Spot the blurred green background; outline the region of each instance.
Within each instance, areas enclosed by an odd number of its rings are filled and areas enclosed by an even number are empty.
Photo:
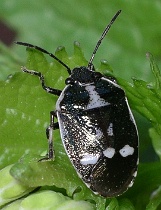
[[[66,46],[67,52],[72,53],[72,47],[73,41],[78,41],[80,42],[86,58],[89,59],[96,43],[103,30],[117,10],[122,9],[122,13],[113,26],[98,52],[96,57],[93,63],[98,64],[99,60],[104,58],[109,61],[117,75],[129,80],[133,76],[151,81],[151,73],[145,55],[148,50],[156,57],[159,65],[160,61],[161,49],[160,45],[161,35],[160,29],[161,19],[161,2],[157,0],[150,1],[144,0],[140,1],[110,0],[102,0],[98,1],[94,0],[79,0],[61,0],[63,1],[55,0],[34,0],[36,1],[29,0],[25,1],[17,0],[0,0],[0,19],[4,22],[16,32],[15,40],[23,41],[38,45],[52,52],[54,52],[57,46]],[[11,44],[13,54],[19,58],[23,62],[25,59],[25,53],[23,48]],[[13,70],[4,66],[4,69],[8,71],[1,70],[3,78]]]

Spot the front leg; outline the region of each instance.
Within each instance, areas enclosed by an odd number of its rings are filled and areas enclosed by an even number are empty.
[[[50,114],[50,124],[46,130],[46,134],[48,141],[48,159],[52,160],[53,158],[54,160],[54,156],[53,141],[53,130],[58,129],[59,127],[58,122],[54,123],[54,118],[58,117],[56,116],[56,112],[55,111],[51,111]]]
[[[53,140],[53,130],[58,129],[59,127],[58,122],[54,123],[54,118],[58,117],[56,116],[56,112],[55,111],[51,111],[50,114],[50,124],[48,128],[46,130],[46,134],[48,141],[48,157],[46,158],[41,159],[40,161],[43,160],[48,159],[52,160],[54,157]],[[61,90],[56,89],[46,86],[45,83],[43,74],[40,72],[35,71],[33,70],[29,70],[25,67],[22,67],[22,71],[28,73],[32,75],[38,76],[41,82],[42,86],[42,87],[46,92],[59,96],[61,94]]]
[[[28,73],[32,75],[38,76],[41,82],[42,87],[45,91],[54,95],[60,96],[61,92],[61,90],[56,89],[46,86],[45,83],[43,74],[40,72],[35,71],[33,70],[29,70],[25,67],[21,67],[22,71],[26,73]]]

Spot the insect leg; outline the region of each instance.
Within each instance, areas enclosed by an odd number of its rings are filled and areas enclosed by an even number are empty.
[[[45,83],[43,74],[40,72],[35,71],[33,70],[29,70],[25,67],[20,68],[23,70],[21,71],[28,73],[32,75],[38,76],[41,82],[42,86],[42,87],[46,92],[59,96],[61,94],[61,90],[56,89],[46,86]]]
[[[48,151],[48,159],[53,159],[54,157],[53,141],[53,130],[60,128],[59,127],[58,122],[54,123],[54,118],[56,118],[56,113],[55,111],[51,111],[50,114],[50,124],[46,130],[46,134],[48,141],[48,148],[49,146]]]

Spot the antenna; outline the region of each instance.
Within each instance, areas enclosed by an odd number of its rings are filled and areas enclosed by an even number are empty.
[[[111,20],[110,22],[106,27],[97,43],[94,50],[92,55],[90,59],[88,64],[88,68],[91,69],[93,60],[98,49],[102,41],[108,32],[110,28],[121,12],[121,10],[119,10],[114,16]]]
[[[50,53],[42,48],[35,45],[34,45],[27,43],[23,42],[19,42],[15,41],[16,44],[25,46],[31,48],[33,48],[46,54],[48,54],[48,55],[56,60],[62,65],[66,68],[69,74],[70,76],[71,74],[71,69],[64,63],[58,58],[54,55],[55,54]]]

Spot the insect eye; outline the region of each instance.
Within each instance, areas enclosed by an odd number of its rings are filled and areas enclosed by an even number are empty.
[[[70,84],[74,84],[74,80],[71,78],[67,78],[65,81],[65,82],[66,85]]]

